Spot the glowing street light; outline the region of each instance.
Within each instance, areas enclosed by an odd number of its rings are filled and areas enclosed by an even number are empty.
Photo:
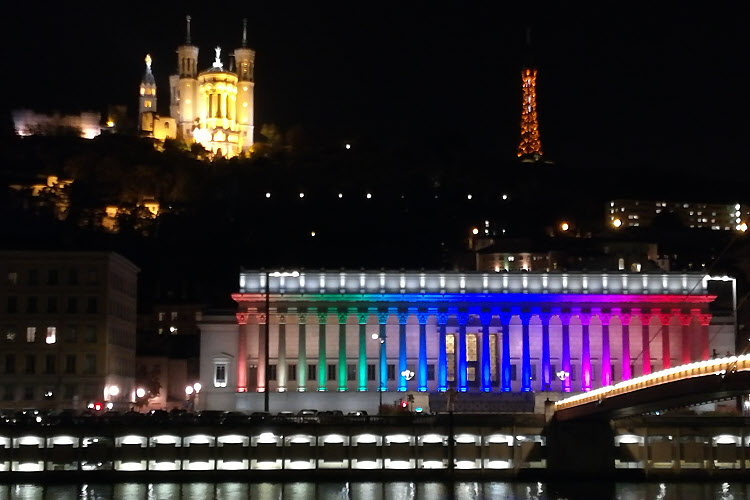
[[[617,218],[615,219],[614,219],[612,223],[615,228],[619,228],[622,226],[622,222],[621,219]]]
[[[479,229],[475,227],[475,228],[472,229],[472,234],[474,235],[478,235],[479,231]]]
[[[193,395],[194,389],[193,387],[188,385],[188,386],[185,387],[185,392],[187,396]]]
[[[109,392],[111,396],[116,396],[118,395],[120,391],[118,386],[114,385],[113,385],[109,387]]]
[[[146,392],[144,388],[140,387],[136,389],[136,396],[137,398],[141,398],[145,397]]]
[[[561,230],[564,231],[568,231],[569,227],[570,227],[568,223],[566,222],[562,222],[560,226]]]

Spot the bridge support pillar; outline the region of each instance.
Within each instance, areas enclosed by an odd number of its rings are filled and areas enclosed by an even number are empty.
[[[603,479],[614,478],[615,468],[614,432],[608,419],[580,419],[561,422],[554,418],[547,425],[547,435],[549,455],[548,470],[552,477],[560,479],[580,477]]]

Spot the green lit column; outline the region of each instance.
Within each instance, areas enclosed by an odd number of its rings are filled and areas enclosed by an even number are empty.
[[[340,311],[337,313],[339,324],[339,335],[338,370],[338,391],[346,391],[347,387],[347,369],[346,346],[346,336],[347,320],[349,315],[349,311]]]
[[[359,340],[358,363],[358,391],[367,391],[367,369],[366,346],[367,341],[366,332],[367,321],[370,313],[366,311],[357,311],[357,317],[359,325]]]
[[[306,312],[298,312],[299,333],[298,338],[298,391],[302,391],[306,390],[307,376],[306,341]]]
[[[326,348],[326,323],[328,315],[327,309],[325,312],[321,311],[317,312],[319,324],[319,328],[318,343],[319,347],[318,352],[318,391],[326,391],[326,371],[327,367]]]

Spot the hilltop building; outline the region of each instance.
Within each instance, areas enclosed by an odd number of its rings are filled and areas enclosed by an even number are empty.
[[[254,73],[255,51],[247,47],[247,21],[243,22],[242,45],[231,54],[236,71],[232,69],[232,64],[225,68],[219,47],[215,47],[215,60],[210,68],[200,72],[198,62],[199,48],[191,43],[190,23],[191,17],[187,16],[186,42],[177,48],[177,73],[170,76],[170,117],[164,119],[156,114],[157,90],[150,64],[150,56],[146,58],[147,68],[140,87],[139,123],[142,133],[156,138],[175,137],[190,143],[199,143],[216,156],[231,157],[248,151],[253,144],[254,124]]]

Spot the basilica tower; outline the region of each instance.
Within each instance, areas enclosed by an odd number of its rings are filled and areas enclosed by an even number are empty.
[[[139,107],[138,124],[140,130],[144,130],[144,115],[157,112],[157,104],[156,83],[151,68],[152,58],[147,53],[145,60],[146,66],[146,70],[141,82],[139,90]]]
[[[248,151],[253,144],[254,126],[254,73],[255,51],[247,47],[247,19],[243,19],[243,31],[241,48],[235,49],[234,54],[238,76],[236,106],[237,108],[237,122],[239,126],[243,153]]]
[[[198,57],[199,49],[191,43],[190,23],[191,17],[186,15],[186,39],[184,44],[178,47],[177,52],[178,73],[170,76],[170,88],[171,92],[170,115],[177,120],[178,136],[188,141],[192,134],[194,122],[197,117],[198,91]]]

